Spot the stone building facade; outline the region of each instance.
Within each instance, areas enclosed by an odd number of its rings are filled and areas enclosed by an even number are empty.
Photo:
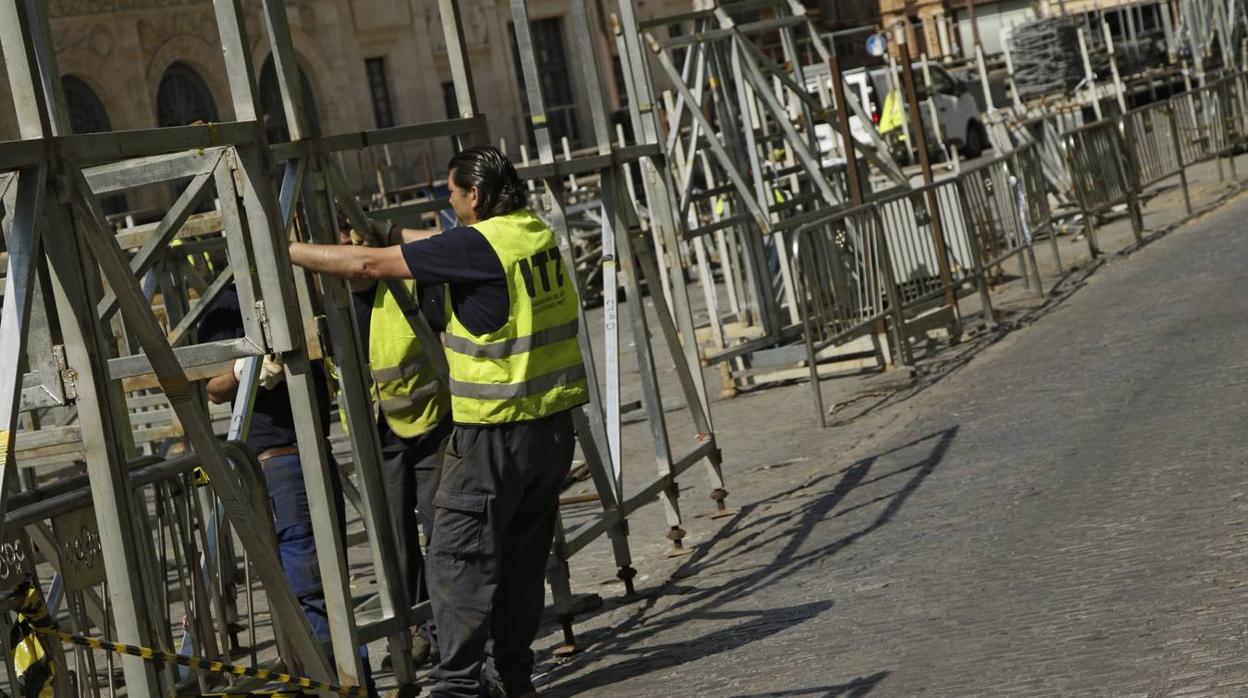
[[[74,124],[81,130],[133,129],[185,124],[195,120],[224,121],[234,119],[211,0],[48,0],[52,34]],[[316,126],[324,135],[456,117],[450,71],[436,0],[287,0],[290,24]],[[518,144],[528,140],[523,92],[514,53],[509,6],[505,0],[460,0],[465,36],[480,111],[488,117],[492,142],[505,141],[514,155]],[[592,131],[580,70],[582,48],[571,32],[568,0],[530,0],[529,9],[548,107],[559,131],[568,135],[574,148]],[[243,0],[269,136],[282,138],[284,123],[258,0]],[[592,43],[611,110],[621,106],[608,21],[614,2],[589,0]],[[450,154],[450,142],[424,143],[403,157],[423,158],[435,175]],[[635,0],[641,18],[689,10],[693,0]],[[0,80],[0,141],[15,138],[17,131],[8,85]]]
[[[910,46],[912,55],[917,56],[924,53],[932,57],[954,56],[958,54],[953,18],[953,3],[948,0],[880,0],[881,24],[894,38],[898,32],[905,32],[905,39]]]
[[[880,21],[880,0],[815,0],[813,4],[817,12],[817,26],[823,31],[830,33],[843,70],[858,67],[872,60],[865,48],[867,36],[877,31]],[[808,7],[813,3],[807,1]]]
[[[1077,13],[1099,10],[1104,11],[1127,5],[1164,5],[1165,0],[1150,2],[1138,0],[1019,0],[880,0],[881,24],[895,36],[897,32],[904,31],[913,55],[925,53],[933,57],[972,57],[975,40],[970,15],[972,1],[980,40],[986,53],[991,55],[1002,51],[1002,36],[1014,25],[1060,12]]]

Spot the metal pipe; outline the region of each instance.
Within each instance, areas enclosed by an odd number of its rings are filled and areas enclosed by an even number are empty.
[[[857,164],[857,156],[846,99],[843,76],[836,53],[832,53],[827,60],[830,73],[835,102],[837,125],[842,141],[842,148],[845,156],[847,177],[850,196],[853,206],[860,206],[864,201],[862,185]]]
[[[54,494],[48,494],[48,488],[23,492],[13,498],[24,497],[24,501],[5,512],[5,526],[25,526],[91,505],[92,493],[85,476],[72,478],[72,488],[58,485]],[[138,489],[188,472],[201,464],[198,454],[191,453],[164,460],[152,456],[146,456],[136,461],[147,464],[132,469],[127,477],[131,489]],[[249,467],[254,461],[244,446],[236,442],[225,442],[222,446],[232,464],[237,468]]]
[[[941,283],[945,290],[945,301],[954,311],[956,315],[959,311],[957,295],[953,286],[951,270],[949,266],[947,244],[944,233],[938,201],[933,188],[934,178],[928,154],[925,134],[915,84],[908,45],[903,43],[899,48],[903,65],[902,73],[908,105],[921,167],[933,239]]]

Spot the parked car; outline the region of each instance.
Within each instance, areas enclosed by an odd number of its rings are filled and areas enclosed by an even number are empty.
[[[941,135],[946,145],[956,145],[963,156],[969,158],[978,157],[989,145],[978,107],[965,82],[938,65],[929,63],[932,85],[930,97],[922,75],[922,65],[916,62],[913,66],[929,148],[936,151],[938,144],[931,126],[929,101],[934,101]],[[845,89],[854,91],[866,113],[900,162],[905,161],[904,129],[899,127],[900,120],[908,117],[900,75],[896,81],[898,93],[890,100],[891,84],[888,67],[869,70],[862,68],[844,72]],[[839,151],[839,141],[833,125],[816,124],[816,134],[825,159],[840,159],[832,155]],[[855,141],[862,147],[874,147],[860,119],[851,114],[850,125]],[[830,76],[825,74],[808,77],[808,89],[818,89],[818,80],[823,80],[830,91]]]

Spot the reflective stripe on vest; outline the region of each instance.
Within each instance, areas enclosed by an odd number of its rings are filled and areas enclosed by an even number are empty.
[[[506,400],[538,395],[549,390],[575,384],[579,381],[584,382],[586,378],[584,364],[563,369],[527,380],[522,383],[508,384],[495,384],[465,383],[451,379],[451,391],[453,395],[485,400]]]
[[[450,371],[453,420],[462,424],[500,424],[541,418],[584,404],[588,399],[586,375],[577,340],[579,300],[563,266],[563,261],[552,231],[530,211],[522,210],[473,224],[492,247],[504,270],[509,302],[507,321],[497,330],[477,336],[468,330],[454,313],[447,292],[448,320],[445,343]]]
[[[441,388],[440,383],[436,380],[419,388],[406,395],[383,399],[378,403],[383,413],[388,415],[395,414],[413,407],[437,394]]]
[[[369,329],[369,359],[374,395],[391,430],[400,437],[409,438],[430,432],[450,410],[449,396],[436,379],[436,375],[424,356],[422,347],[397,301],[384,283],[379,283],[375,294]],[[409,289],[414,289],[414,282],[409,282]]]
[[[379,369],[372,368],[370,373],[374,381],[378,383],[392,381],[396,381],[414,377],[419,374],[427,362],[422,355],[419,360],[408,363],[395,367]]]
[[[538,331],[528,337],[519,337],[487,345],[480,345],[456,336],[448,336],[445,341],[447,349],[454,352],[475,357],[504,358],[517,354],[529,352],[537,348],[576,338],[579,324],[577,319],[570,322],[544,330]]]

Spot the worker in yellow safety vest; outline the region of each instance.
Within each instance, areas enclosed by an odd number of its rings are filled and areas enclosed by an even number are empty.
[[[372,395],[376,411],[376,428],[382,451],[382,472],[386,487],[388,511],[404,565],[404,580],[409,600],[417,604],[429,599],[419,538],[422,527],[427,541],[433,538],[433,496],[438,485],[446,443],[451,431],[450,394],[428,361],[423,347],[402,308],[387,284],[368,279],[351,281],[354,316],[367,355]],[[436,624],[430,620],[413,639],[412,656],[418,666],[435,656]],[[415,281],[404,282],[411,298],[438,298],[445,292],[440,285],[419,290]],[[365,240],[344,224],[340,226],[340,243],[362,245]],[[390,671],[388,656],[382,670]]]
[[[882,137],[893,131],[903,127],[904,113],[901,96],[898,91],[894,90],[889,92],[885,99],[883,110],[879,120],[878,128]],[[898,134],[898,138],[904,140],[904,134]]]
[[[434,501],[434,536],[429,546],[429,588],[441,654],[432,695],[441,698],[476,698],[480,695],[534,696],[532,645],[544,606],[544,569],[552,544],[560,490],[574,454],[572,411],[588,401],[586,375],[577,339],[579,301],[552,230],[525,206],[527,193],[511,162],[496,148],[481,145],[457,153],[448,164],[450,203],[462,225],[440,233],[393,228],[390,235],[402,245],[380,248],[290,244],[292,262],[313,271],[355,279],[412,278],[422,285],[445,283],[446,331],[444,341],[450,372],[451,411],[455,427]]]

